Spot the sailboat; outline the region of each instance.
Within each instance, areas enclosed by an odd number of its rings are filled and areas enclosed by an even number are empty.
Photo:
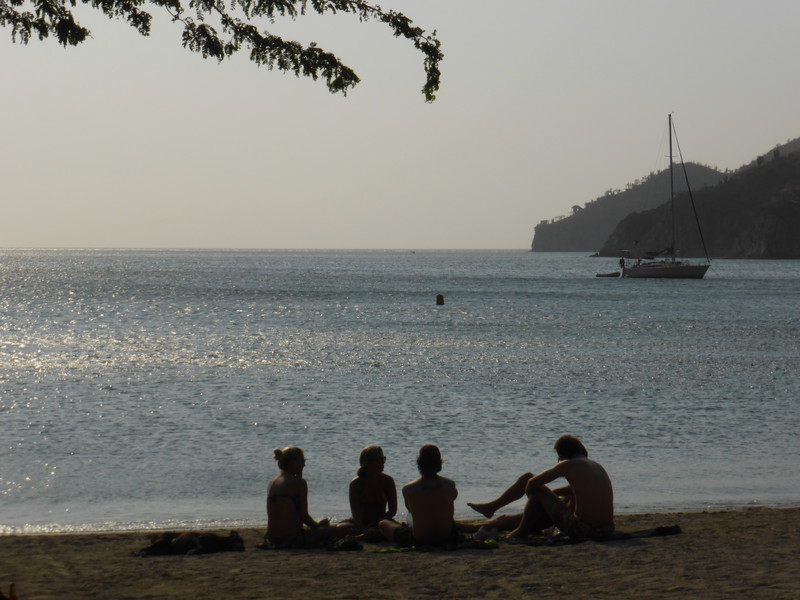
[[[672,114],[668,114],[669,136],[669,146],[670,206],[672,224],[671,235],[671,246],[655,255],[649,254],[639,257],[619,259],[623,277],[636,278],[685,278],[702,279],[710,266],[710,261],[703,237],[690,188],[689,194],[697,225],[706,258],[706,263],[676,259],[675,250],[674,184],[673,175],[674,166],[673,161],[673,129]],[[688,189],[688,178],[684,167],[684,173]]]

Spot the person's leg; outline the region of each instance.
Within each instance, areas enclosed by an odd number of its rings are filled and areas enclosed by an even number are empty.
[[[522,512],[517,514],[503,515],[482,521],[470,522],[466,522],[456,521],[455,523],[459,530],[465,533],[476,533],[480,528],[489,529],[496,529],[502,531],[509,531],[515,529],[519,524],[522,517]]]
[[[378,523],[378,528],[384,538],[400,547],[409,547],[414,546],[416,542],[414,538],[412,528],[406,525],[403,525],[391,520],[383,520]]]
[[[378,524],[378,529],[383,538],[389,541],[394,541],[394,531],[401,527],[400,523],[390,520],[381,520]]]
[[[519,524],[510,534],[510,537],[526,537],[534,531],[538,532],[553,525],[553,516],[559,511],[568,509],[566,504],[545,485],[532,490],[527,490],[529,498]]]
[[[485,527],[491,529],[496,529],[502,531],[510,531],[518,527],[522,519],[523,515],[522,513],[515,513],[517,514],[503,515],[488,520],[482,524]]]
[[[386,540],[377,526],[365,529],[361,534],[355,536],[356,539],[366,542],[371,543],[375,543],[380,542]]]
[[[473,534],[473,539],[479,540],[499,539],[506,536],[501,536],[501,532],[506,532],[516,529],[519,525],[523,516],[521,512],[516,514],[504,515],[476,523],[462,524],[457,523],[460,531]]]
[[[334,526],[338,530],[343,534],[339,537],[354,536],[358,535],[361,531],[354,522],[345,520],[341,522]]]
[[[525,493],[525,489],[529,479],[533,477],[532,473],[526,473],[521,476],[507,489],[496,499],[486,503],[467,503],[472,509],[482,514],[487,518],[491,518],[497,510],[521,498]]]
[[[455,524],[458,529],[464,533],[474,533],[479,530],[483,523],[479,522],[467,522],[455,521]]]
[[[358,532],[358,529],[346,524],[344,525],[331,525],[323,526],[311,529],[308,533],[309,537],[314,545],[322,544],[343,538]]]

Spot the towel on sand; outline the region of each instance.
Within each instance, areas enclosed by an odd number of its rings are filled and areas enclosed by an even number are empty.
[[[593,541],[608,542],[631,539],[674,535],[682,533],[680,526],[676,525],[666,526],[632,532],[615,531],[610,537]],[[554,536],[539,536],[523,539],[507,539],[506,542],[533,546],[554,546],[574,544],[590,541],[590,538],[572,538],[566,535],[558,535]]]

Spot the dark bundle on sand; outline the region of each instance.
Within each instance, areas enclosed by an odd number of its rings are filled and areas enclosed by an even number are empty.
[[[236,531],[232,531],[227,537],[207,532],[202,533],[194,532],[167,532],[161,533],[154,537],[150,545],[134,553],[134,555],[145,557],[150,556],[196,554],[206,554],[231,551],[244,551],[244,541]]]

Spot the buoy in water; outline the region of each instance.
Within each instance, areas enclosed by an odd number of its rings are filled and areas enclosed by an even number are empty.
[[[444,296],[442,294],[438,294],[436,297],[436,304],[439,306],[441,306],[445,304]]]

